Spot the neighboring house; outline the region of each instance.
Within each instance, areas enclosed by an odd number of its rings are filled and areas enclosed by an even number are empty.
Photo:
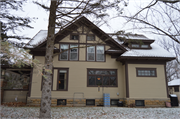
[[[169,94],[176,94],[178,98],[178,99],[180,103],[180,79],[175,79],[169,82],[168,83]]]
[[[113,34],[107,34],[104,32],[85,17],[81,17],[76,21],[59,32],[55,40],[54,49],[54,53],[64,52],[53,57],[53,75],[51,96],[52,100],[52,105],[57,105],[61,104],[69,106],[103,105],[103,93],[110,93],[111,105],[116,104],[118,100],[124,101],[126,105],[135,104],[138,106],[165,106],[164,102],[169,101],[166,73],[166,62],[175,59],[175,57],[155,43],[153,39],[149,39],[142,35],[133,34],[125,35],[120,35],[120,39],[114,38]],[[40,30],[30,41],[25,47],[30,48],[30,52],[33,56],[33,58],[39,60],[43,65],[45,61],[45,53],[47,30]],[[27,100],[28,105],[40,105],[42,82],[42,75],[38,74],[36,68],[32,68],[32,72],[30,90],[29,96]],[[65,50],[72,48],[71,50],[65,51]],[[121,39],[125,39],[125,41]]]

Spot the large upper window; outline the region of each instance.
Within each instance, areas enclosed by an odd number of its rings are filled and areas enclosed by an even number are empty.
[[[58,72],[57,86],[57,90],[63,90],[67,91],[68,90],[67,86],[68,88],[68,69],[59,69]]]
[[[60,60],[78,60],[78,45],[74,44],[69,44],[71,45],[67,44],[61,44],[60,47],[61,54],[60,55]]]
[[[117,70],[113,69],[88,69],[87,72],[87,86],[90,87],[104,86],[107,87],[117,87]]]
[[[175,86],[174,88],[174,92],[179,92],[179,86]]]
[[[136,72],[138,77],[157,77],[156,68],[136,68]]]
[[[87,61],[104,61],[105,59],[104,50],[104,46],[87,46]]]

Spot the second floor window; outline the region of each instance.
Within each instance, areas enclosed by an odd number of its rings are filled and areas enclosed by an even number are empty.
[[[71,45],[67,44],[61,44],[60,47],[60,52],[61,52],[60,56],[60,60],[78,60],[78,45],[74,44],[69,44]]]
[[[105,57],[104,52],[104,46],[87,46],[87,61],[104,61]]]

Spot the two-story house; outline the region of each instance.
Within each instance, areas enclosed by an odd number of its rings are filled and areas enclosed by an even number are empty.
[[[175,57],[155,43],[153,39],[149,39],[143,35],[132,34],[127,36],[123,35],[118,35],[122,38],[119,39],[111,37],[113,34],[107,34],[95,25],[85,17],[81,17],[70,25],[58,32],[54,45],[54,53],[61,53],[53,57],[53,67],[52,105],[57,105],[61,104],[69,106],[103,105],[103,93],[110,93],[111,105],[116,104],[118,100],[124,101],[127,105],[134,104],[137,106],[165,106],[164,102],[169,101],[167,81],[166,78],[166,62],[175,59]],[[39,60],[43,65],[45,61],[45,53],[47,30],[40,30],[30,41],[26,46],[26,47],[30,48],[33,58]],[[38,74],[36,68],[33,68],[31,72],[31,80],[29,94],[27,101],[28,105],[40,105],[42,81],[42,75]]]

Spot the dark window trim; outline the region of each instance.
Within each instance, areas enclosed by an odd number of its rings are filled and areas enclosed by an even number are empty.
[[[157,77],[157,72],[156,68],[136,68],[136,76],[139,77]],[[138,75],[138,70],[151,70],[155,71],[155,75],[153,76],[147,76],[143,75],[145,76]]]
[[[79,61],[79,44],[77,43],[60,43],[59,45],[59,49],[61,52],[61,45],[68,45],[69,50],[68,48],[67,52],[68,50],[68,59],[67,60],[59,59],[61,58],[60,55],[62,54],[59,54],[58,58],[59,56],[58,60],[61,61]],[[78,51],[77,54],[78,52],[78,54],[77,58],[78,56],[77,60],[71,60],[70,57],[70,45],[78,45],[78,49],[77,47]]]
[[[95,100],[96,99],[86,99],[86,105],[96,106],[95,105]],[[93,101],[94,103],[94,104],[87,104],[87,101]]]
[[[69,78],[68,80],[69,76],[69,68],[56,68],[58,69],[57,72],[57,85],[56,90],[59,91],[68,91],[68,82]],[[66,89],[58,89],[59,87],[58,83],[59,79],[58,81],[59,77],[59,70],[67,70],[67,78]]]
[[[95,39],[96,39],[94,34],[87,34],[86,37],[86,41],[97,41]],[[89,36],[93,36],[94,37],[94,40],[87,40],[88,35]]]
[[[71,39],[72,37],[72,35],[78,35],[78,39],[76,40],[79,40],[80,39],[80,35],[77,33],[73,33],[71,34],[70,35],[70,40],[75,40],[77,39]]]
[[[179,92],[179,86],[174,86],[174,92]]]
[[[91,68],[87,68],[87,87],[98,87],[98,85],[89,85],[89,83],[88,78],[89,80],[88,76],[103,76],[103,75],[97,74],[98,75],[93,74],[93,75],[88,73],[90,69],[91,70],[103,70],[107,71],[107,70],[111,71],[115,71],[116,73],[116,75],[105,75],[106,76],[115,76],[116,78],[116,85],[114,86],[104,85],[100,85],[100,87],[118,87],[118,70],[116,69],[97,69]],[[103,81],[102,80],[102,82],[103,82]]]
[[[144,100],[135,100],[135,105],[138,106],[145,106]],[[136,105],[137,103],[137,101],[143,101],[143,105]]]
[[[112,104],[112,101],[119,101],[119,99],[111,99],[110,102],[111,105],[118,105],[116,104]]]
[[[86,44],[86,56],[85,54],[86,58],[85,57],[86,61],[91,62],[106,62],[106,58],[105,47],[107,45],[101,45],[103,44],[99,45],[93,45],[95,48],[95,60],[93,61],[89,61],[87,57],[88,56],[87,53],[88,55],[87,51],[87,47],[88,48]],[[104,61],[97,61],[96,57],[97,55],[97,46],[103,46],[104,48]]]

